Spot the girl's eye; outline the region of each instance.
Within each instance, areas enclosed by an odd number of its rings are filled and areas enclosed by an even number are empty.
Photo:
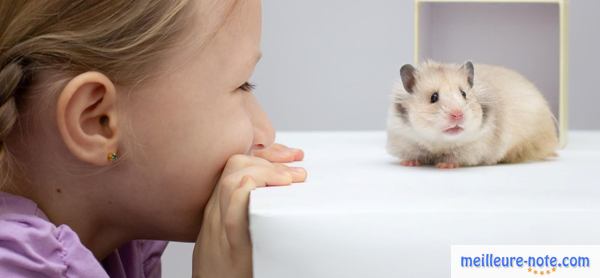
[[[436,103],[438,101],[439,97],[439,96],[438,92],[436,92],[432,94],[431,97],[431,103]]]
[[[256,85],[252,83],[248,82],[246,82],[240,86],[239,89],[246,92],[251,92],[255,89]]]
[[[461,95],[464,96],[462,97],[466,99],[466,93],[462,90],[461,91]]]

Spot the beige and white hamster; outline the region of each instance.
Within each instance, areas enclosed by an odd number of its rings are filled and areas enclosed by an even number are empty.
[[[516,72],[502,67],[467,62],[463,65],[451,64],[442,64],[429,61],[421,64],[416,68],[410,65],[405,65],[400,69],[401,80],[394,88],[387,124],[387,152],[402,159],[401,164],[407,166],[417,166],[422,164],[435,165],[440,168],[455,168],[461,166],[488,165],[499,163],[514,163],[533,160],[541,160],[554,155],[558,145],[558,140],[554,117],[545,99],[532,83]]]

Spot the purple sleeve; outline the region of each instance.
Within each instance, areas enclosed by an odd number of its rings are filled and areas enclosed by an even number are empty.
[[[91,252],[82,245],[74,231],[64,225],[57,227],[50,223],[34,216],[29,217],[16,214],[3,214],[0,220],[0,277],[109,277]]]
[[[100,263],[91,252],[81,243],[77,234],[66,225],[56,226],[50,222],[42,211],[31,200],[18,196],[0,192],[0,278],[9,277],[98,277],[124,278],[128,277],[143,278],[156,278],[161,276],[161,265],[160,258],[168,243],[164,241],[138,240],[127,242],[108,256]]]
[[[144,267],[144,271],[147,278],[161,278],[161,257],[167,245],[167,242],[163,241],[140,240],[141,245],[145,255]]]
[[[102,264],[108,273],[110,277],[122,277],[157,278],[161,277],[161,256],[168,242],[164,241],[142,240],[134,240],[122,246],[117,250],[102,261]]]

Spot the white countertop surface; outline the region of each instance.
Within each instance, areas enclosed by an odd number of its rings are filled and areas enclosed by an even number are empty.
[[[600,132],[570,132],[568,146],[553,160],[520,164],[437,170],[433,167],[405,167],[398,164],[399,160],[385,153],[385,132],[371,132],[281,132],[276,141],[305,150],[305,161],[298,163],[307,169],[309,177],[306,183],[285,187],[274,187],[252,191],[250,207],[250,226],[254,247],[255,278],[288,277],[449,277],[450,246],[456,244],[600,244]]]
[[[299,133],[290,132],[278,134],[278,141],[305,149],[305,161],[297,164],[305,167],[310,174],[306,183],[287,187],[260,189],[252,193],[251,214],[321,213],[331,211],[346,212],[368,210],[445,210],[484,209],[489,210],[560,209],[600,209],[600,132],[571,132],[569,146],[559,152],[559,157],[549,161],[440,170],[434,167],[405,167],[398,164],[399,160],[385,153],[385,134],[381,132],[327,132]]]

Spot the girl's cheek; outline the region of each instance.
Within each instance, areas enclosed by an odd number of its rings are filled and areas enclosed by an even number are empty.
[[[255,135],[251,112],[244,104],[238,108],[235,119],[230,124],[230,137],[233,142],[231,144],[235,146],[235,150],[229,154],[231,155],[236,154],[249,154],[252,148],[252,144],[254,140]]]

